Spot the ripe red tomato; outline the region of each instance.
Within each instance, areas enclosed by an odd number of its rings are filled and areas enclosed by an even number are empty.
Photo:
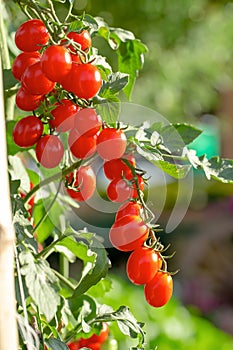
[[[75,32],[72,32],[68,33],[67,37],[70,39],[71,39],[76,43],[80,44],[81,48],[81,50],[85,51],[86,50],[90,48],[92,44],[92,42],[90,34],[87,30],[83,30],[83,31],[79,33]],[[75,48],[71,45],[68,46],[68,48],[72,51],[70,52],[75,53]]]
[[[140,214],[142,210],[142,206],[141,204],[136,202],[130,201],[131,202],[124,203],[119,207],[117,212],[116,215],[115,221],[116,221],[125,216],[129,215],[133,215],[140,216]]]
[[[110,230],[109,237],[111,242],[113,246],[119,250],[124,251],[129,251],[134,250],[139,247],[143,245],[144,241],[147,239],[149,231],[148,227],[145,223],[139,216],[133,215],[129,215],[121,218],[114,223]]]
[[[33,19],[27,21],[20,25],[16,32],[15,37],[15,42],[17,47],[22,51],[30,52],[39,50],[45,45],[48,43],[50,36],[48,31],[46,27],[42,21],[38,19]]]
[[[70,150],[74,156],[80,159],[86,159],[92,156],[96,151],[96,140],[97,136],[96,135],[90,136],[86,136],[84,133],[83,135],[79,134],[77,130],[73,129],[72,131],[71,129],[68,139],[68,143]]]
[[[75,118],[74,125],[77,130],[81,135],[85,134],[87,136],[92,136],[96,134],[100,129],[102,125],[102,120],[100,116],[96,113],[95,109],[91,108],[83,108],[76,114]]]
[[[15,59],[12,66],[12,73],[17,80],[21,80],[21,78],[26,68],[31,65],[39,61],[41,56],[39,52],[35,51],[36,52],[23,52],[18,55]]]
[[[72,67],[72,59],[70,54],[67,49],[63,46],[56,45],[52,45],[47,48],[44,52],[41,58],[41,65],[43,73],[47,76],[47,78],[54,82],[60,82],[70,71]]]
[[[155,275],[161,267],[162,261],[158,253],[152,249],[142,246],[133,251],[129,257],[127,263],[126,269],[128,277],[133,284],[140,285],[145,284],[152,280]]]
[[[22,85],[27,92],[31,94],[38,95],[42,95],[46,94],[52,90],[54,89],[55,83],[48,79],[43,72],[41,68],[41,62],[37,62],[27,67],[21,79]]]
[[[38,108],[40,104],[43,99],[43,95],[33,95],[29,93],[23,88],[21,86],[18,91],[16,95],[16,104],[19,109],[26,111],[32,111]]]
[[[42,135],[44,126],[40,119],[33,115],[31,115],[23,118],[16,123],[12,133],[13,139],[16,145],[20,147],[30,147],[34,145],[38,141],[41,136]]]
[[[107,195],[109,199],[113,202],[117,202],[118,203],[123,202],[132,197],[133,195],[134,189],[129,185],[127,183],[124,179],[120,179],[116,178],[117,179],[112,180],[108,186],[107,189]]]
[[[59,102],[55,103],[56,108],[54,108],[51,112],[53,119],[50,119],[49,122],[51,128],[55,129],[59,132],[65,132],[71,129],[73,129],[75,116],[77,112],[79,109],[79,107],[71,101],[67,99],[63,99]]]
[[[108,337],[109,331],[108,324],[105,322],[102,323],[102,328],[99,335],[97,334],[93,334],[89,339],[88,337],[88,342],[91,343],[101,343],[105,342]]]
[[[77,190],[70,189],[66,189],[67,192],[70,197],[77,201],[85,201],[92,197],[94,193],[96,186],[96,177],[94,172],[91,166],[81,166],[76,172],[69,174],[66,178],[69,184],[72,180],[74,176],[74,181],[73,186],[77,188]]]
[[[100,157],[104,159],[105,160],[111,160],[113,159],[122,157],[126,149],[127,141],[127,139],[123,131],[119,129],[111,128],[104,128],[100,133],[97,139],[97,151]]]
[[[79,64],[73,63],[72,68],[68,75],[63,79],[61,83],[64,89],[68,91],[72,92],[80,98],[89,99],[94,97],[98,92],[102,84],[102,80],[100,72],[97,67],[91,64]]]
[[[62,159],[64,152],[64,147],[61,141],[58,137],[59,136],[51,135],[45,135],[40,138],[36,146],[36,156],[39,163],[46,168],[53,168],[57,166],[60,162]]]
[[[114,159],[104,162],[103,169],[105,174],[108,179],[112,180],[116,178],[120,178],[125,177],[123,178],[128,178],[132,177],[132,172],[130,168],[128,166],[122,159],[118,158]],[[131,164],[134,168],[136,166],[136,162],[134,156],[132,155],[123,155],[122,158],[127,159]]]
[[[67,345],[70,350],[78,350],[82,347],[80,347],[80,342],[78,341],[71,341],[73,342],[69,342]]]
[[[171,275],[168,273],[159,271],[150,282],[148,282],[145,286],[144,291],[146,299],[149,304],[154,307],[160,307],[165,305],[170,299],[172,295],[173,289],[173,281]]]
[[[75,62],[77,64],[83,64],[84,61],[85,63],[85,58],[83,58],[83,63],[82,61],[79,55],[80,54],[74,54],[70,53],[72,61],[73,62]]]
[[[87,348],[91,350],[101,350],[101,343],[97,342],[98,343],[90,343],[88,339],[81,339],[79,342],[79,348],[77,349],[81,349],[85,348],[85,349]]]

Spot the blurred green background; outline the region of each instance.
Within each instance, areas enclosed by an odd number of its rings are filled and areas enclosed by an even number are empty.
[[[131,31],[148,46],[149,50],[145,57],[144,69],[140,73],[132,97],[132,102],[148,107],[158,112],[171,122],[186,122],[196,124],[205,131],[193,146],[200,155],[207,152],[208,156],[219,155],[233,159],[233,1],[201,0],[129,0],[125,1],[119,0],[74,0],[74,6],[77,13],[81,14],[84,10],[94,16],[101,16],[112,26],[126,29]],[[175,277],[175,297],[167,306],[159,310],[149,307],[144,301],[142,287],[132,286],[127,280],[125,273],[126,256],[109,248],[109,253],[113,266],[113,289],[104,296],[99,296],[99,300],[117,307],[123,303],[130,306],[137,319],[146,324],[148,349],[168,349],[229,350],[233,348],[233,186],[206,180],[197,170],[194,174],[194,187],[189,210],[178,227],[173,232],[164,234],[162,239],[165,244],[171,241],[173,250],[177,251],[176,257],[169,262],[169,270],[181,270]],[[5,1],[4,17],[10,34],[8,42],[12,60],[17,53],[13,44],[14,32],[21,21],[25,19],[16,9],[16,5],[11,1]],[[178,182],[167,182],[166,189],[166,200],[159,221],[162,227],[166,226],[177,198]],[[110,63],[114,66],[116,58],[104,41],[99,40],[98,45],[102,54],[107,56]],[[114,328],[112,330],[119,340],[120,350],[128,349],[130,345]],[[161,187],[159,182],[152,187],[154,207],[161,194]],[[86,222],[93,213],[83,210],[82,214]],[[104,218],[104,228],[111,225],[113,216],[108,219]],[[99,291],[94,289],[90,292],[94,295]],[[182,196],[186,195],[184,185]]]

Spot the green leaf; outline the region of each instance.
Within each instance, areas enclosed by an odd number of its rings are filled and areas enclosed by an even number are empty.
[[[47,216],[43,222],[39,225],[36,231],[37,235],[38,242],[43,243],[50,235],[54,229],[55,225],[55,223],[51,220],[49,216]],[[35,225],[37,225],[40,221],[47,213],[46,207],[45,207],[44,203],[44,199],[39,199],[35,204],[33,210],[33,216]]]
[[[73,298],[80,295],[84,293],[93,285],[97,284],[102,278],[106,276],[107,273],[110,266],[110,264],[109,260],[107,256],[107,252],[103,246],[97,239],[93,239],[93,242],[91,247],[91,251],[95,253],[96,253],[96,258],[94,267],[89,273],[82,277],[78,285],[73,294]]]
[[[34,186],[39,184],[41,180],[41,179],[38,173],[28,168],[26,170],[30,180]]]
[[[42,314],[44,314],[48,322],[52,320],[56,313],[58,305],[60,304],[60,297],[58,293],[58,280],[57,278],[51,269],[47,261],[42,259],[36,260],[30,252],[26,251],[22,251],[19,256],[21,267],[21,272],[25,277],[26,284],[30,295]]]
[[[63,252],[64,251],[60,248],[64,248],[64,247],[74,254],[79,259],[83,260],[84,265],[84,269],[83,270],[82,275],[87,274],[93,269],[96,257],[96,254],[90,250],[86,244],[82,241],[77,241],[74,237],[68,236],[70,237],[66,237],[58,243],[56,244],[55,249],[55,250],[59,252]]]
[[[106,293],[110,291],[112,286],[112,282],[110,278],[102,278],[97,284],[93,286],[88,290],[88,294],[91,295],[96,298],[103,297]]]
[[[78,322],[82,323],[83,321],[87,322],[92,319],[96,317],[97,311],[97,305],[94,299],[91,297],[87,295],[80,295],[82,296],[78,296],[70,298],[68,302],[69,302],[69,306],[72,313],[77,320]],[[85,333],[89,333],[91,329],[90,327],[85,324],[84,325],[84,329],[83,329]]]
[[[104,95],[104,90],[108,90],[115,94],[122,90],[128,83],[129,78],[128,74],[117,72],[118,73],[114,73],[108,76],[108,81],[104,81],[101,89],[100,94],[103,93]]]
[[[102,320],[103,319],[104,319],[108,322],[109,321],[117,321],[117,323],[122,333],[133,338],[137,338],[140,335],[142,335],[144,339],[144,333],[142,329],[142,324],[137,322],[137,321],[130,311],[128,307],[124,306],[120,306],[118,310],[114,312],[108,313],[105,314],[100,316]]]
[[[24,151],[25,150],[21,148],[16,145],[13,140],[12,135],[13,130],[15,125],[17,122],[18,121],[12,120],[6,122],[6,133],[7,145],[8,155],[14,155],[20,152]]]
[[[113,93],[109,90],[105,90],[99,94],[99,96],[94,98],[93,101],[99,114],[101,115],[102,120],[109,124],[114,123],[117,121],[120,111],[120,101],[118,97]]]
[[[68,346],[63,342],[60,340],[56,338],[49,338],[51,339],[46,339],[45,342],[46,346],[50,349],[48,350],[69,350]]]
[[[112,73],[112,68],[108,62],[106,61],[106,57],[104,57],[100,55],[96,55],[94,56],[95,62],[95,66],[97,66],[100,71],[101,75],[103,80],[106,80],[108,76]]]
[[[162,170],[169,175],[177,179],[181,179],[185,177],[191,169],[191,165],[181,164],[171,163],[162,159],[160,154],[156,152],[156,148],[155,151],[152,147],[151,151],[147,150],[144,148],[137,146],[137,152],[149,161],[154,165]]]
[[[191,125],[187,124],[182,124],[178,123],[176,124],[170,124],[162,127],[162,128],[159,132],[159,133],[162,138],[163,144],[170,152],[175,153],[182,154],[183,148],[190,143],[200,135],[202,131],[199,129]]]
[[[12,88],[15,88],[18,83],[19,85],[19,81],[15,79],[12,73],[12,70],[10,69],[4,69],[3,72],[3,80],[4,90],[8,90]]]
[[[23,191],[28,192],[30,189],[30,180],[26,170],[20,158],[16,156],[11,156],[11,154],[8,158],[9,164],[9,170],[11,177],[12,180],[20,180],[20,186]]]
[[[35,253],[39,252],[38,251],[38,247],[37,243],[32,234],[33,228],[28,219],[24,217],[24,216],[21,212],[21,210],[17,210],[13,218],[13,223],[17,240],[17,244],[20,245],[23,243],[22,249],[23,248],[24,250],[26,245],[27,246]]]
[[[136,40],[131,40],[121,43],[117,52],[118,56],[118,68],[120,72],[124,73],[129,74],[129,82],[125,88],[124,87],[124,92],[126,96],[130,99],[134,84],[139,71],[143,68],[144,59],[143,54],[148,51],[146,47],[140,40],[134,39]]]

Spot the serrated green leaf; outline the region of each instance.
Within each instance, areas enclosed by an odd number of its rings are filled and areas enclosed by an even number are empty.
[[[56,313],[58,305],[60,304],[60,297],[58,293],[58,280],[57,278],[51,269],[47,261],[42,259],[38,260],[34,259],[33,255],[27,251],[23,251],[19,254],[19,258],[21,266],[21,272],[25,277],[26,284],[30,295],[35,303],[38,307],[41,314],[44,314],[48,322],[52,320]]]
[[[159,133],[162,138],[163,146],[172,153],[181,154],[182,154],[183,148],[190,143],[200,135],[202,131],[199,129],[191,125],[187,124],[175,123],[177,124],[170,124],[162,127]]]
[[[73,297],[68,300],[70,309],[75,318],[76,318],[78,322],[82,323],[83,319],[86,322],[96,317],[97,313],[97,305],[95,299],[90,296],[86,295],[83,295],[79,296]],[[86,333],[90,332],[90,328],[84,330],[85,334]],[[85,324],[84,327],[85,329]]]
[[[21,210],[17,210],[13,218],[13,223],[17,240],[18,245],[23,244],[24,247],[27,246],[35,253],[39,252],[38,251],[38,247],[37,242],[34,238],[33,235],[33,228],[28,219],[24,217],[24,216],[21,212]]]
[[[4,90],[8,90],[12,88],[15,88],[18,83],[19,85],[19,81],[15,79],[12,73],[12,70],[10,69],[3,69],[3,82]]]
[[[63,342],[60,340],[56,338],[49,338],[51,339],[47,339],[46,338],[45,343],[49,350],[69,350],[68,346]]]
[[[109,90],[105,90],[101,93],[100,94],[100,98],[94,98],[94,102],[96,106],[96,108],[98,112],[101,116],[102,120],[109,124],[114,123],[117,121],[120,111],[120,101],[118,97],[110,91]]]
[[[137,152],[144,157],[154,165],[162,170],[169,175],[177,179],[181,179],[185,177],[191,169],[191,165],[171,163],[166,161],[162,159],[160,159],[160,155],[150,151],[148,151],[138,146],[137,147]]]
[[[109,260],[107,256],[107,252],[103,246],[97,239],[93,239],[93,244],[92,242],[91,251],[95,253],[96,253],[96,258],[94,267],[89,273],[82,277],[77,287],[74,292],[72,297],[76,297],[86,292],[91,286],[96,284],[104,277],[105,277],[110,266],[110,264]]]
[[[120,72],[124,73],[129,74],[129,81],[124,90],[125,95],[130,99],[131,95],[138,72],[143,68],[144,58],[143,54],[147,52],[146,46],[139,40],[135,39],[136,40],[131,40],[121,43],[117,52],[118,56],[118,68]]]
[[[115,73],[114,73],[108,76],[108,81],[104,81],[101,89],[100,94],[103,93],[104,95],[104,90],[108,90],[112,92],[114,94],[118,93],[120,91],[127,85],[129,78],[128,74],[124,74],[119,72]]]

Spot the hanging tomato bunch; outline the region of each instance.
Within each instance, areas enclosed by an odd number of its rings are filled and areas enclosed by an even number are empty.
[[[59,165],[64,157],[65,147],[60,137],[61,133],[68,133],[68,150],[73,157],[84,162],[95,155],[99,156],[102,160],[104,173],[109,182],[106,193],[109,200],[116,203],[123,203],[117,211],[115,221],[110,230],[109,237],[111,244],[120,251],[131,252],[127,265],[127,273],[130,280],[137,285],[145,284],[145,297],[149,304],[155,307],[163,306],[168,302],[172,294],[173,285],[171,276],[167,271],[167,264],[162,254],[164,247],[158,241],[155,234],[156,230],[150,223],[148,209],[143,199],[143,192],[145,188],[144,171],[137,169],[134,153],[129,151],[127,136],[118,122],[114,127],[107,124],[98,113],[91,101],[98,93],[102,85],[102,78],[99,70],[95,65],[95,60],[88,61],[88,53],[92,44],[91,36],[88,30],[72,31],[67,33],[64,29],[58,42],[54,43],[44,23],[39,19],[33,19],[25,22],[16,30],[15,40],[16,46],[23,52],[18,55],[13,63],[12,72],[15,78],[22,84],[16,96],[16,104],[21,110],[33,112],[17,122],[13,131],[13,139],[17,146],[24,148],[35,146],[35,153],[38,162],[45,168],[53,168]],[[65,182],[66,192],[70,197],[79,202],[86,201],[92,197],[96,188],[96,176],[91,164],[83,164],[65,175]]]

